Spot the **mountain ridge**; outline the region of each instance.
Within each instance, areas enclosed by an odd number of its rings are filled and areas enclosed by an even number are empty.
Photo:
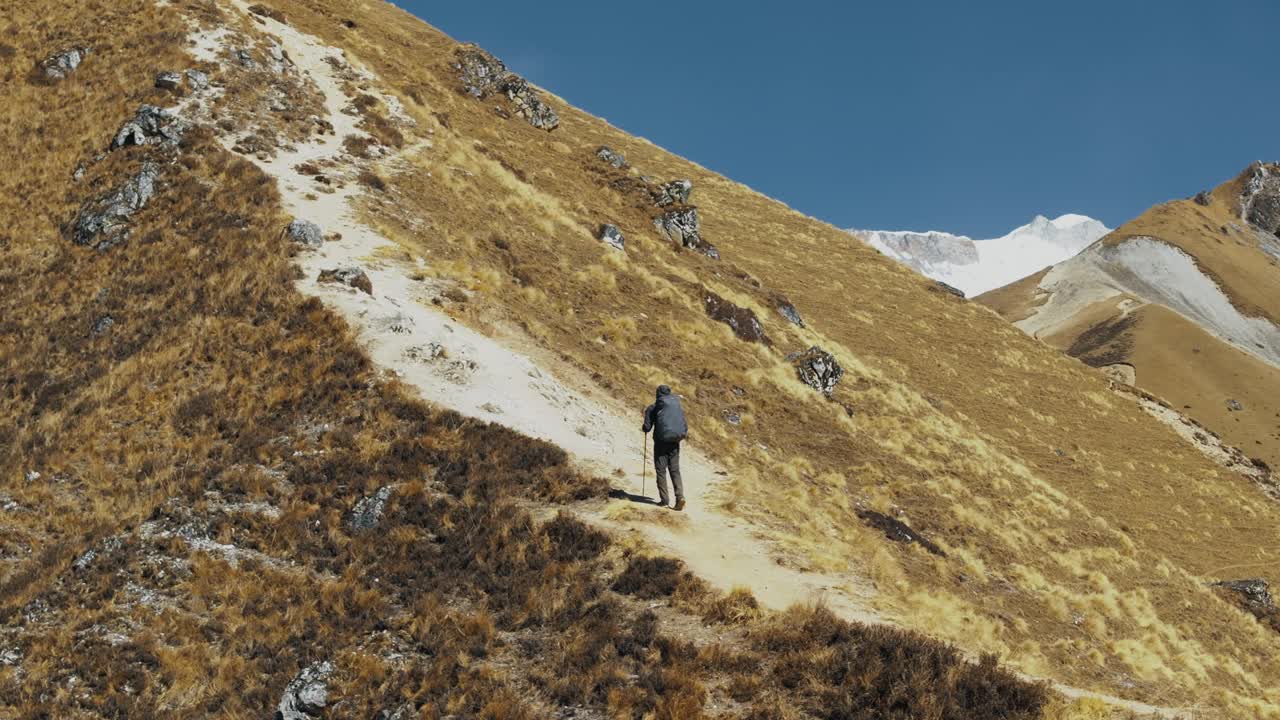
[[[1005,285],[1068,258],[1111,231],[1102,223],[1087,216],[1069,213],[1053,219],[1041,215],[997,238],[976,240],[967,236],[932,230],[923,232],[901,231],[848,230],[852,234],[893,259],[931,278],[958,288],[970,297]]]

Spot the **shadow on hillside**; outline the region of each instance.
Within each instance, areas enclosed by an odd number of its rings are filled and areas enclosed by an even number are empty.
[[[658,505],[658,500],[645,496],[633,494],[621,489],[615,488],[610,490],[608,496],[612,499],[616,499],[625,500],[639,504]]]

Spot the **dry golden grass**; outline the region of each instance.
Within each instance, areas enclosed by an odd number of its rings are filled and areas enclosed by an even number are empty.
[[[1202,586],[1222,568],[1246,562],[1270,573],[1280,535],[1280,511],[1248,482],[1216,467],[1128,402],[1110,395],[1096,373],[1029,339],[983,308],[926,290],[929,284],[839,232],[550,98],[561,112],[562,126],[550,135],[460,94],[450,68],[455,43],[392,7],[373,5],[339,12],[322,0],[302,0],[287,8],[291,24],[343,47],[370,66],[432,137],[433,152],[413,155],[414,169],[387,176],[388,191],[365,207],[366,218],[412,253],[433,258],[432,272],[475,290],[460,317],[465,321],[518,329],[619,398],[646,399],[656,379],[672,383],[687,399],[696,438],[716,438],[715,455],[730,469],[737,513],[760,522],[787,551],[822,567],[859,567],[878,580],[884,609],[909,624],[1074,684],[1169,704],[1201,702],[1236,712],[1277,713],[1275,641],[1251,618],[1223,604]],[[720,262],[672,248],[652,230],[648,201],[593,156],[602,143],[624,153],[640,174],[691,179],[705,235],[725,256]],[[824,346],[851,370],[830,404],[797,383],[783,356],[813,344]],[[911,525],[948,551],[945,561],[910,548],[890,547],[856,518],[855,502],[901,510]],[[740,342],[701,310],[701,285],[758,311],[776,348]],[[601,222],[616,223],[628,237],[625,259],[594,239]],[[791,298],[809,324],[802,330],[781,319],[768,300],[777,292]],[[742,407],[755,421],[732,428],[721,420],[726,406]],[[1095,637],[1082,634],[1076,616],[1105,631]],[[1074,550],[1091,559],[1086,572]],[[354,33],[339,21],[355,18]]]
[[[13,172],[0,173],[0,208],[8,221],[0,245],[0,378],[0,490],[7,504],[0,529],[0,717],[267,717],[299,669],[331,660],[329,716],[366,718],[403,709],[409,717],[547,718],[562,704],[583,705],[593,716],[685,719],[711,716],[713,703],[740,717],[847,717],[854,697],[862,711],[893,718],[1034,718],[1046,693],[985,661],[975,665],[935,640],[844,623],[816,610],[804,615],[801,629],[761,615],[746,591],[717,597],[669,562],[643,561],[566,513],[540,524],[515,501],[555,506],[601,495],[602,482],[577,475],[560,449],[411,400],[405,388],[381,378],[340,319],[296,292],[277,188],[255,165],[225,150],[209,127],[191,131],[180,146],[116,150],[73,181],[76,165],[95,156],[139,101],[161,100],[150,87],[157,70],[184,66],[184,14],[207,24],[231,21],[214,3],[123,2],[12,7],[6,40],[15,47],[0,92],[0,147]],[[163,166],[155,198],[134,220],[129,241],[102,252],[74,245],[62,231],[83,200],[114,186],[147,159]],[[25,67],[69,42],[93,44],[96,53],[70,80],[51,87],[25,82]],[[360,533],[346,524],[353,507],[380,488],[393,489],[377,529]],[[723,640],[709,634],[678,639],[664,627],[697,627],[704,621],[726,627]],[[345,33],[378,24],[364,11],[326,20]],[[498,287],[494,269],[479,267],[473,277],[478,287]],[[237,121],[255,105],[232,103],[221,109]],[[786,655],[764,657],[762,646],[781,643]],[[246,79],[233,75],[214,79],[239,88]],[[105,314],[115,319],[109,329],[91,332]]]
[[[1207,333],[1192,322],[1161,306],[1148,306],[1126,314],[1117,296],[1078,314],[1069,325],[1041,339],[1095,367],[1120,361],[1135,366],[1138,386],[1160,398],[1214,432],[1246,454],[1278,467],[1280,460],[1280,407],[1275,399],[1280,386],[1280,370]],[[1175,246],[1192,256],[1202,271],[1215,280],[1241,312],[1253,317],[1280,318],[1278,261],[1263,251],[1237,214],[1242,180],[1238,177],[1215,188],[1206,207],[1189,200],[1170,201],[1154,207],[1107,236],[1103,242],[1113,245],[1134,237],[1150,236]],[[1014,323],[1026,317],[1044,299],[1036,289],[1043,272],[977,298]],[[1233,412],[1227,407],[1231,398],[1245,404],[1246,412]]]

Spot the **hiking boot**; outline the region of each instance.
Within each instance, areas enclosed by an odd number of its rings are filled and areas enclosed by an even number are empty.
[[[682,511],[685,506],[685,502],[684,498],[678,498],[675,504],[672,509],[676,511]]]

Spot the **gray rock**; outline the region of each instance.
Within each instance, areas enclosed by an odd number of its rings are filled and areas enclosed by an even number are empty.
[[[501,61],[489,53],[473,45],[469,45],[459,49],[454,67],[458,72],[464,92],[481,100],[497,93],[505,94],[520,115],[534,127],[551,131],[559,126],[559,117],[551,107],[541,100],[539,92],[520,76],[509,71]]]
[[[607,146],[601,146],[596,153],[597,158],[618,169],[625,169],[629,167],[629,164],[621,153],[617,153]]]
[[[129,222],[133,215],[144,208],[154,195],[156,182],[159,176],[159,168],[148,162],[138,174],[130,178],[122,185],[104,196],[91,200],[81,208],[74,224],[72,238],[76,244],[92,247],[98,250],[105,250],[126,240],[129,234]]]
[[[185,72],[186,79],[189,85],[194,89],[198,91],[204,90],[208,88],[210,83],[209,76],[205,73],[199,70],[194,69],[190,69]]]
[[[699,222],[696,209],[688,206],[669,210],[654,218],[655,228],[670,241],[702,253],[714,259],[719,259],[719,254],[716,248],[701,237],[699,230]]]
[[[736,426],[740,425],[741,421],[741,417],[740,413],[732,409],[726,409],[722,411],[722,415],[729,424]]]
[[[558,126],[560,121],[557,113],[548,105],[540,99],[540,94],[522,78],[511,74],[505,88],[505,92],[514,105],[518,114],[525,118],[528,123],[537,128],[549,131],[555,130]]]
[[[286,233],[291,240],[313,248],[321,247],[323,243],[323,234],[321,228],[313,222],[301,219],[293,219],[286,228]]]
[[[806,327],[805,323],[796,307],[791,302],[781,295],[773,297],[775,307],[780,314],[790,322],[802,328]]]
[[[356,267],[347,267],[321,271],[318,280],[322,282],[334,282],[346,285],[372,295],[372,283],[363,269]]]
[[[286,71],[291,62],[288,57],[282,46],[274,42],[272,42],[268,49],[268,54],[270,58],[272,71],[276,73],[282,73]]]
[[[327,680],[334,670],[333,666],[328,660],[305,668],[289,682],[279,703],[275,715],[275,720],[312,720],[320,716],[328,702],[328,693]]]
[[[251,70],[255,70],[258,66],[257,62],[253,59],[251,52],[247,49],[233,49],[230,51],[233,59],[244,68]]]
[[[1240,203],[1240,214],[1242,218],[1263,231],[1273,234],[1280,234],[1280,166],[1256,162],[1248,168]]]
[[[662,185],[654,192],[654,201],[660,208],[676,204],[687,204],[693,187],[692,182],[686,179],[672,181]]]
[[[155,81],[155,86],[160,89],[173,91],[178,89],[182,85],[183,77],[180,73],[171,71],[167,71],[157,74]]]
[[[112,150],[131,145],[143,145],[164,143],[175,144],[179,142],[188,127],[186,123],[169,111],[152,105],[142,105],[134,117],[125,123],[117,133],[111,145]]]
[[[610,224],[603,224],[599,230],[598,239],[603,242],[619,250],[625,250],[625,238],[617,226]]]
[[[965,293],[961,290],[944,282],[935,280],[934,283],[933,288],[956,296],[962,299],[966,299]]]
[[[385,486],[378,489],[375,493],[360,500],[353,506],[347,524],[350,529],[357,532],[369,530],[377,526],[381,519],[387,502],[390,498],[393,492],[391,487]]]
[[[115,323],[113,317],[109,315],[104,315],[95,321],[91,329],[91,334],[95,336],[101,335],[109,331]]]
[[[487,52],[475,46],[465,46],[458,53],[455,68],[458,72],[465,92],[473,97],[482,99],[504,90],[509,72],[501,61]]]
[[[1241,403],[1234,399],[1229,399],[1227,402],[1227,406],[1229,411],[1242,411],[1243,407]]]
[[[84,47],[72,47],[49,56],[39,63],[39,68],[45,78],[54,82],[63,80],[75,71],[89,54],[90,50]]]
[[[1274,611],[1277,607],[1270,592],[1268,583],[1262,579],[1245,579],[1241,580],[1221,581],[1211,584],[1216,587],[1221,587],[1239,594],[1248,608],[1256,613],[1262,613]]]
[[[1209,191],[1200,191],[1192,198],[1195,203],[1202,206],[1210,206],[1212,199]]]
[[[821,392],[825,395],[830,396],[843,376],[845,371],[831,354],[814,345],[805,352],[793,354],[787,357],[792,363],[800,380],[811,387]]]

